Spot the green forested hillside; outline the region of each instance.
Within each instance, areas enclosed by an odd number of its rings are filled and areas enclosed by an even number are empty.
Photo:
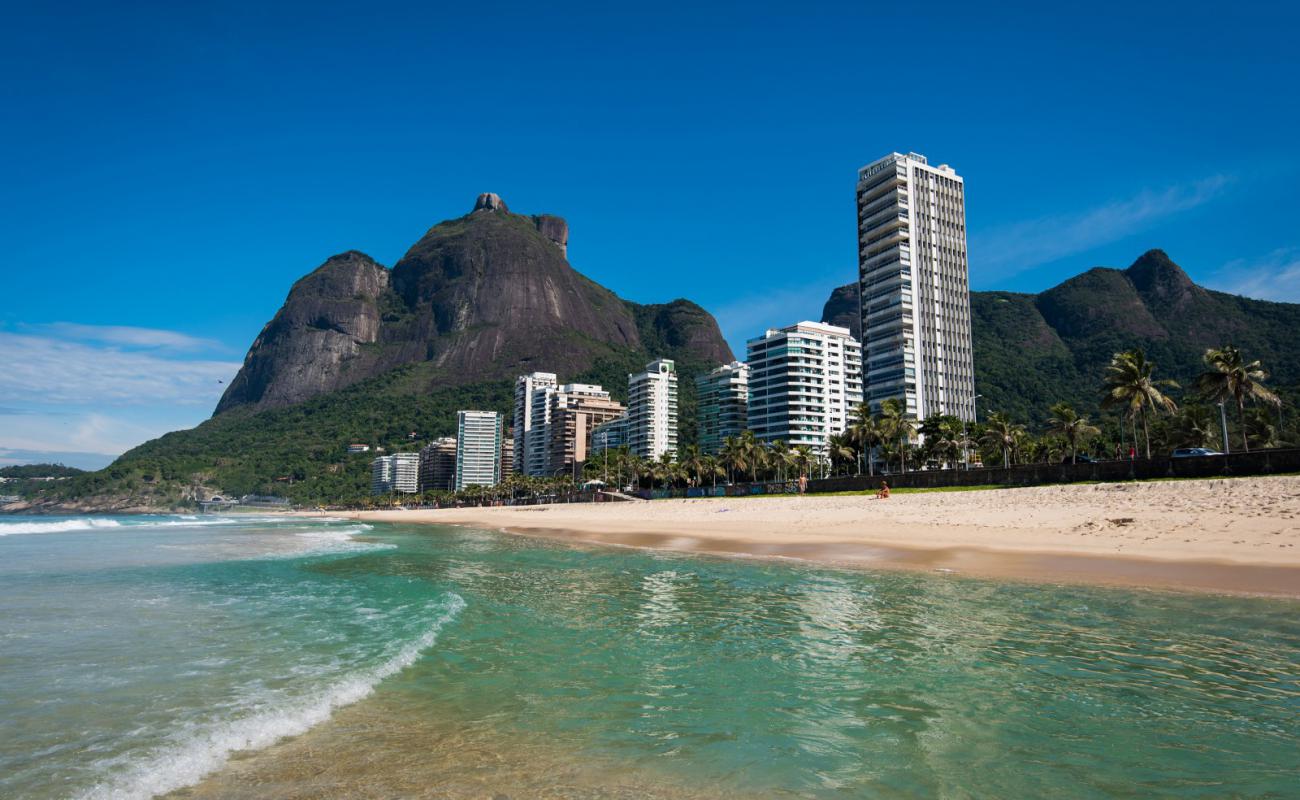
[[[436,367],[429,363],[402,366],[376,378],[287,407],[264,410],[236,409],[217,415],[193,429],[169,433],[129,451],[108,468],[67,480],[45,489],[40,497],[49,502],[76,501],[102,507],[170,506],[184,503],[192,487],[202,486],[234,495],[250,493],[283,495],[301,503],[335,502],[363,498],[368,492],[371,453],[348,455],[345,447],[355,441],[390,451],[415,450],[430,439],[454,434],[458,409],[498,410],[509,423],[513,402],[513,381],[497,380],[430,390],[437,381]],[[683,443],[695,440],[695,375],[716,365],[669,339],[655,325],[659,311],[637,314],[642,337],[654,350],[611,350],[584,373],[559,376],[562,382],[600,383],[616,398],[626,403],[627,375],[657,357],[676,358],[679,371],[679,400]],[[698,306],[677,303],[672,313],[691,314]],[[682,330],[680,323],[666,329]]]

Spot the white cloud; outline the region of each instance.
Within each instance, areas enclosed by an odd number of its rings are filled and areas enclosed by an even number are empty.
[[[1229,262],[1219,269],[1207,283],[1212,288],[1229,293],[1260,299],[1282,302],[1300,302],[1300,247],[1286,247],[1277,249],[1260,259],[1253,261],[1238,259]]]
[[[57,338],[96,342],[133,348],[187,351],[223,349],[221,344],[215,340],[196,337],[174,331],[128,326],[89,325],[65,322],[57,322],[35,327],[52,334]]]
[[[26,335],[0,331],[0,353],[4,353],[5,367],[0,372],[0,395],[9,404],[92,404],[97,405],[172,404],[213,406],[241,365],[237,362],[165,358],[150,352],[128,351],[41,336]]]
[[[1231,176],[1215,175],[1198,181],[1174,185],[1157,191],[1145,190],[1130,198],[1115,200],[1087,211],[1053,215],[1017,223],[972,236],[970,247],[971,268],[984,280],[1005,278],[1035,266],[1120,240],[1170,216],[1201,206],[1219,197],[1232,180]]]

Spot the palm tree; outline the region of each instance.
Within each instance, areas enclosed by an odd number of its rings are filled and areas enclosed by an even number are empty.
[[[1208,369],[1197,378],[1198,389],[1205,397],[1215,403],[1222,403],[1231,400],[1236,404],[1242,428],[1242,437],[1245,450],[1249,452],[1249,437],[1246,431],[1245,405],[1247,399],[1276,406],[1280,405],[1280,398],[1261,383],[1269,376],[1258,360],[1247,363],[1238,349],[1230,344],[1220,348],[1207,350],[1203,358]]]
[[[1011,452],[1020,445],[1024,434],[1023,426],[1012,423],[999,412],[993,412],[988,417],[985,423],[985,429],[980,438],[981,444],[1000,450],[1002,454],[1004,468],[1010,466]]]
[[[853,422],[849,426],[848,433],[858,450],[859,456],[866,458],[870,475],[874,476],[874,460],[872,456],[872,450],[881,443],[882,439],[879,423],[872,414],[868,403],[864,402],[855,407]]]
[[[851,432],[847,432],[840,434],[833,435],[828,439],[827,450],[827,455],[833,465],[841,464],[851,464],[857,457],[857,451],[853,445]]]
[[[704,455],[701,459],[701,476],[709,478],[713,487],[716,487],[718,477],[727,475],[718,457],[711,455]]]
[[[745,462],[743,443],[739,437],[732,436],[724,439],[719,455],[719,459],[726,468],[729,483],[734,483],[734,474],[743,469]]]
[[[1070,406],[1062,401],[1050,407],[1052,416],[1048,421],[1049,433],[1058,434],[1065,440],[1070,450],[1072,463],[1077,464],[1077,454],[1080,443],[1091,437],[1100,433],[1099,428],[1090,424],[1086,416],[1081,416]]]
[[[882,439],[894,440],[898,441],[898,451],[900,459],[900,472],[906,472],[906,458],[907,446],[915,429],[915,422],[906,416],[903,403],[896,398],[891,398],[882,402],[879,423]]]
[[[1216,444],[1219,436],[1219,426],[1217,416],[1210,407],[1198,404],[1190,404],[1182,407],[1173,419],[1173,425],[1168,444],[1174,447],[1204,447]]]
[[[1148,413],[1173,412],[1177,411],[1177,404],[1160,391],[1160,387],[1178,388],[1178,384],[1171,380],[1153,380],[1155,364],[1147,360],[1141,348],[1115,354],[1107,368],[1104,383],[1103,408],[1118,407],[1131,422],[1134,446],[1137,445],[1137,418],[1141,418],[1145,442],[1146,459],[1151,457]]]
[[[814,463],[818,460],[809,447],[805,445],[799,445],[793,448],[789,456],[789,462],[791,467],[795,470],[797,475],[810,475],[811,469]]]
[[[776,440],[770,444],[768,451],[771,466],[775,471],[777,481],[783,481],[785,467],[789,465],[791,451],[789,445],[785,442],[781,440]]]
[[[695,479],[693,485],[697,486],[701,485],[703,478],[703,454],[698,444],[690,444],[683,447],[678,458],[678,462],[685,471]]]

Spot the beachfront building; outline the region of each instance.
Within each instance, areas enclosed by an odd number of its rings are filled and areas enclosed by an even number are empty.
[[[629,375],[629,400],[626,444],[632,453],[645,459],[657,459],[666,452],[670,457],[676,457],[678,440],[678,411],[677,378],[674,360],[660,359],[647,365],[645,371]]]
[[[593,454],[606,450],[610,450],[625,446],[627,439],[628,418],[625,414],[616,418],[598,425],[593,428],[591,436],[591,450]]]
[[[591,434],[596,426],[622,417],[626,410],[624,406],[611,398],[610,394],[598,385],[566,384],[551,392],[547,399],[549,406],[545,431],[547,456],[544,474],[551,476],[565,474],[576,475],[581,465],[588,457],[592,447]]]
[[[747,428],[748,384],[749,367],[744,362],[732,361],[696,378],[697,396],[698,442],[702,451],[711,454],[719,453],[726,438],[738,435]]]
[[[444,491],[452,489],[455,477],[457,439],[453,437],[442,437],[420,449],[420,491]]]
[[[544,473],[546,453],[544,429],[533,429],[535,425],[545,426],[548,416],[547,395],[557,387],[558,379],[554,373],[536,372],[530,374],[518,376],[516,380],[512,426],[512,434],[514,438],[514,452],[512,462],[514,471],[529,475],[540,475]]]
[[[863,398],[861,348],[848,329],[823,323],[806,321],[784,328],[767,330],[764,335],[747,341],[749,398],[747,410],[748,425],[758,439],[765,441],[782,441],[791,446],[805,446],[818,453],[824,452],[829,437],[843,432],[847,427],[853,409]]]
[[[856,186],[859,246],[859,288],[865,396],[874,410],[887,398],[902,399],[909,415],[920,419],[935,414],[949,414],[968,420],[974,420],[974,383],[963,180],[949,165],[930,166],[924,155],[893,153],[860,169]]]
[[[388,457],[380,456],[372,460],[371,486],[370,490],[372,495],[384,494],[391,491],[392,483],[392,463]]]
[[[471,485],[493,486],[501,481],[501,451],[503,435],[501,414],[491,411],[461,410],[457,414],[456,460],[453,487],[457,491]]]
[[[371,493],[375,495],[389,493],[400,493],[415,494],[419,489],[420,453],[408,452],[378,457],[372,461]]]
[[[503,477],[513,474],[514,454],[514,440],[511,436],[507,435],[502,439],[501,458],[501,474]]]

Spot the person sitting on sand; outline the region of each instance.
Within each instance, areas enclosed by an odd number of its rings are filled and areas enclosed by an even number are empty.
[[[890,489],[887,482],[882,480],[880,488],[877,494],[877,499],[888,499],[890,496]]]

